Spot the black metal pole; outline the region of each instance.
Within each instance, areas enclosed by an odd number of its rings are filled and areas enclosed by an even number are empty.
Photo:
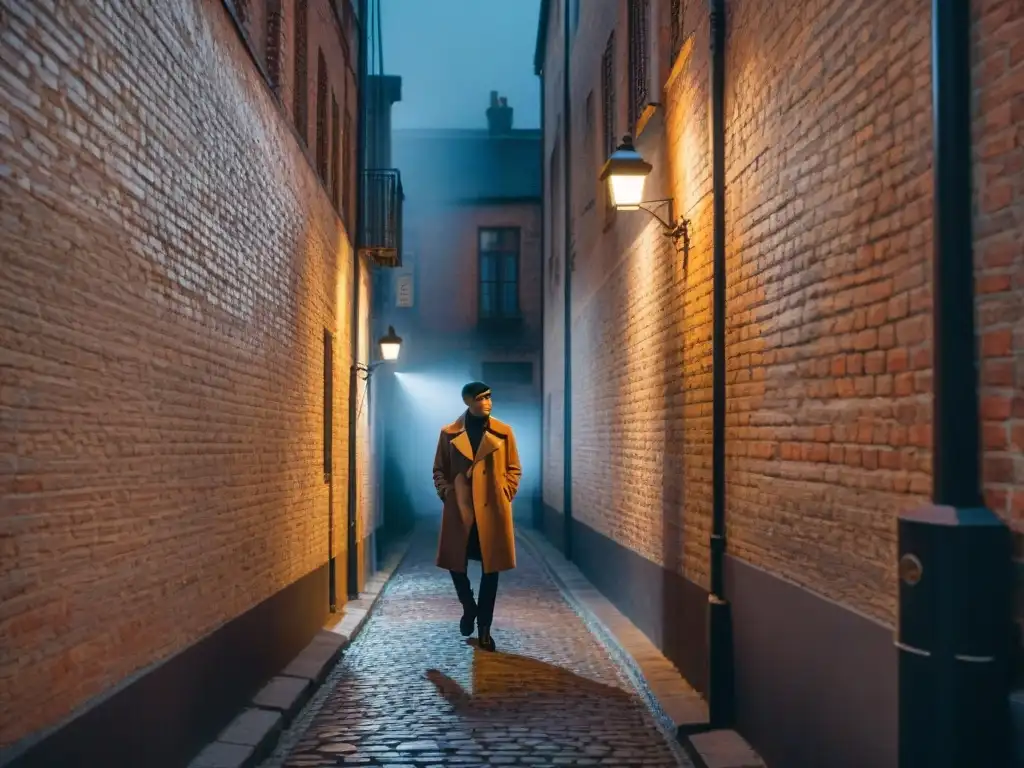
[[[572,235],[573,218],[572,201],[572,164],[571,159],[572,133],[570,75],[571,49],[571,23],[570,2],[564,2],[563,35],[564,52],[563,87],[563,160],[564,190],[564,332],[563,483],[563,546],[566,559],[572,560],[572,396],[571,315]]]
[[[932,49],[934,173],[933,253],[933,419],[932,440],[933,504],[901,515],[898,524],[899,623],[897,644],[899,664],[899,768],[967,768],[1010,765],[1009,677],[1010,670],[1012,551],[1008,529],[982,501],[973,282],[970,0],[932,0]]]
[[[350,600],[359,599],[359,590],[357,518],[358,514],[357,489],[357,448],[358,444],[357,411],[359,377],[356,366],[359,354],[360,286],[360,249],[364,245],[366,214],[366,195],[362,194],[365,182],[367,140],[368,66],[369,30],[368,19],[368,0],[359,0],[359,18],[357,23],[359,32],[358,63],[356,168],[358,184],[357,205],[356,247],[352,265],[352,289],[350,327],[351,362],[349,388],[348,510],[347,529],[347,592]]]
[[[726,290],[725,219],[725,123],[724,113],[725,0],[710,0],[710,31],[711,53],[710,86],[711,139],[713,198],[713,264],[712,393],[713,397],[712,446],[712,522],[710,542],[710,580],[708,638],[709,668],[709,715],[712,727],[720,728],[731,725],[733,718],[732,650],[730,608],[724,590],[725,526],[725,423],[726,409],[725,308]]]

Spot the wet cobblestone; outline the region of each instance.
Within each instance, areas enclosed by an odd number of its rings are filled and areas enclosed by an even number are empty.
[[[640,766],[651,768],[692,765],[665,734],[609,654],[565,600],[528,548],[519,548],[519,568],[501,576],[493,633],[499,652],[481,652],[458,634],[460,609],[448,574],[432,565],[437,535],[429,530],[419,533],[366,625],[321,690],[282,739],[277,751],[261,768],[305,768],[356,765],[410,768],[501,766]],[[476,588],[479,576],[474,563],[470,571]]]

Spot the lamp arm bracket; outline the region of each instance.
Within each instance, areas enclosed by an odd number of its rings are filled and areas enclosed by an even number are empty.
[[[357,376],[364,381],[368,380],[376,367],[380,364],[379,362],[368,363],[355,362],[351,368],[353,374]]]
[[[689,249],[689,220],[682,218],[675,224],[671,223],[674,219],[674,198],[669,198],[640,202],[639,208],[647,212],[661,224],[665,234],[675,240],[683,239],[684,243],[684,251]],[[655,208],[668,206],[668,215],[666,219],[656,213]]]

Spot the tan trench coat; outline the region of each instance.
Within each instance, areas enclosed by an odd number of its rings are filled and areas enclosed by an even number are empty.
[[[510,427],[494,418],[490,418],[475,456],[473,456],[469,437],[465,431],[464,416],[441,430],[434,462],[433,475],[435,488],[444,498],[441,529],[436,565],[450,571],[465,572],[467,547],[474,519],[477,525],[484,573],[512,570],[516,564],[512,503],[520,483],[521,467],[514,434]]]

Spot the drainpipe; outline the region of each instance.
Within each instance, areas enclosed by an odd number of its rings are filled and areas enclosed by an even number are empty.
[[[1010,765],[1009,688],[1010,684],[1012,545],[1008,527],[983,503],[981,480],[973,273],[971,101],[970,0],[932,0],[933,165],[933,354],[932,504],[901,515],[898,522],[899,619],[897,641],[899,672],[899,768]]]
[[[359,599],[359,589],[357,525],[358,506],[357,501],[357,412],[359,381],[358,373],[360,304],[359,300],[361,275],[360,248],[364,245],[366,213],[364,204],[366,196],[359,194],[357,198],[356,250],[353,256],[351,311],[350,323],[351,357],[348,412],[349,419],[347,549],[347,590],[349,600]],[[367,115],[368,93],[368,0],[359,0],[358,9],[359,14],[358,25],[360,39],[358,49],[357,130],[357,189],[362,193],[365,184]]]
[[[732,667],[732,639],[730,606],[725,596],[724,565],[726,548],[725,465],[726,367],[725,355],[726,331],[725,304],[726,293],[725,222],[725,132],[724,107],[725,0],[711,0],[710,17],[711,64],[710,71],[710,95],[713,202],[713,318],[712,341],[713,366],[712,379],[713,402],[712,445],[712,527],[710,541],[710,584],[708,625],[709,681],[708,699],[710,723],[713,728],[730,727],[734,718]]]
[[[539,75],[541,140],[540,145],[541,182],[540,261],[540,283],[542,295],[540,305],[540,325],[543,340],[546,313],[545,288],[545,247],[547,231],[543,202],[548,185],[548,173],[545,150],[546,142],[545,76],[542,69],[537,74]],[[545,450],[546,438],[544,429],[545,423],[546,388],[545,383],[545,355],[542,341],[540,348],[539,371],[541,404],[538,433],[540,437],[539,453],[541,473],[534,518],[534,526],[543,531],[544,510],[543,479],[546,457]]]
[[[563,152],[565,227],[564,236],[564,349],[563,500],[563,548],[565,559],[572,560],[572,382],[571,359],[571,286],[572,262],[571,258],[572,238],[572,169],[571,156],[572,134],[570,78],[571,44],[570,23],[570,2],[563,2],[563,37],[564,53],[563,86]]]

